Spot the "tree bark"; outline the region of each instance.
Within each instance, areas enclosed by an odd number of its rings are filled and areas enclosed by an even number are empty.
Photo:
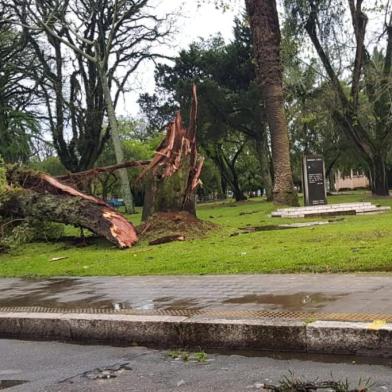
[[[185,211],[196,217],[195,195],[193,195],[191,200],[184,204],[184,195],[186,191],[187,184],[189,173],[189,165],[184,165],[174,174],[168,178],[160,178],[151,174],[146,178],[145,183],[146,190],[142,216],[142,220],[144,221],[154,214],[161,212],[172,212]]]
[[[387,172],[386,173],[385,161],[382,156],[378,155],[374,156],[369,165],[371,170],[371,189],[373,194],[379,196],[388,196],[389,194]]]
[[[0,215],[5,217],[10,216],[20,218],[34,218],[43,221],[49,221],[73,225],[79,227],[87,228],[94,233],[105,238],[120,248],[126,248],[137,242],[137,235],[134,227],[130,232],[128,227],[129,223],[115,211],[108,207],[101,206],[83,199],[65,195],[59,196],[48,194],[43,194],[29,190],[19,190],[7,193],[6,197],[3,196],[0,205]],[[124,229],[133,234],[132,237],[126,235],[123,239],[119,235],[122,230],[125,235]]]
[[[193,88],[192,103],[190,117],[190,122],[188,128],[184,127],[180,112],[178,112],[174,121],[169,124],[166,137],[158,148],[155,156],[148,167],[144,169],[138,179],[146,177],[146,189],[142,220],[147,220],[151,215],[161,212],[177,212],[184,211],[196,216],[195,191],[200,182],[200,176],[204,161],[198,154],[196,140],[196,126],[198,106],[196,88],[194,84]]]
[[[255,139],[255,143],[256,151],[261,168],[261,175],[265,191],[266,197],[268,201],[273,201],[273,185],[271,173],[270,168],[270,155],[267,141],[265,135],[261,135]]]
[[[132,246],[138,239],[136,231],[133,225],[127,221],[124,217],[101,200],[89,195],[84,194],[46,174],[16,167],[8,167],[6,171],[6,177],[8,189],[2,191],[0,201],[0,215],[7,217],[13,217],[22,218],[31,217],[39,220],[57,222],[86,228],[110,241],[120,248],[126,248]]]
[[[265,102],[266,113],[271,135],[272,155],[274,174],[273,201],[278,204],[292,205],[293,206],[298,205],[298,199],[294,187],[291,168],[289,143],[287,122],[284,109],[283,82],[283,72],[280,55],[280,41],[281,39],[279,21],[275,0],[246,0],[247,10],[250,20],[256,63],[256,69],[259,82],[261,85],[263,98]]]
[[[111,96],[107,78],[101,65],[97,64],[99,70],[101,82],[105,99],[108,118],[111,131],[112,138],[116,159],[118,165],[124,162],[124,155],[122,147],[119,133],[118,124],[113,103]],[[121,191],[125,206],[127,212],[132,214],[135,213],[135,209],[133,197],[130,186],[130,184],[127,170],[124,168],[119,170],[119,174],[121,185]]]
[[[390,141],[386,136],[389,132],[390,105],[384,105],[385,102],[389,102],[389,97],[384,96],[389,92],[384,78],[379,87],[374,79],[370,78],[367,72],[363,73],[363,67],[375,67],[371,63],[364,46],[367,22],[367,18],[362,9],[362,1],[355,2],[349,1],[352,19],[356,40],[356,53],[351,82],[351,100],[348,99],[331,61],[318,36],[317,23],[317,16],[318,10],[316,2],[310,2],[311,10],[305,28],[322,63],[334,89],[340,108],[334,107],[332,111],[333,118],[340,127],[353,142],[359,153],[369,166],[371,188],[374,195],[384,196],[389,194],[388,184],[385,167],[385,162]],[[368,132],[366,126],[362,123],[358,112],[360,104],[359,96],[361,76],[364,74],[365,91],[368,97],[374,116],[378,120],[374,131]],[[386,29],[388,34],[386,54],[384,64],[383,76],[388,80],[391,72],[392,50],[392,27],[390,22]]]

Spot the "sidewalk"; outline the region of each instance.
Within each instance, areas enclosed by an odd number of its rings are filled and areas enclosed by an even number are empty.
[[[96,340],[170,346],[183,345],[209,347],[247,348],[350,353],[369,353],[392,355],[392,275],[347,274],[343,275],[318,274],[314,275],[258,275],[138,277],[61,278],[45,280],[0,279],[0,336],[81,340]]]

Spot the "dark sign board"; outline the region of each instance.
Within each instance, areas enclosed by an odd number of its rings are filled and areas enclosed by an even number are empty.
[[[305,205],[308,206],[324,205],[327,204],[326,192],[325,175],[325,168],[323,159],[319,157],[313,156],[305,156],[303,159],[303,169],[304,187],[304,191]]]

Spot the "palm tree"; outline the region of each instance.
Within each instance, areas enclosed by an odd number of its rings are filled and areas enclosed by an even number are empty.
[[[278,204],[293,205],[298,205],[298,199],[294,188],[291,168],[289,143],[287,122],[284,109],[283,86],[283,69],[280,54],[280,43],[281,39],[279,21],[276,4],[276,0],[245,0],[251,27],[258,79],[261,87],[265,104],[267,119],[271,135],[272,155],[274,174],[273,201]]]

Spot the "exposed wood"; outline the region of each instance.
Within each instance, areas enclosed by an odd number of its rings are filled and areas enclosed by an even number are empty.
[[[166,137],[157,149],[156,154],[149,165],[143,170],[138,179],[146,178],[147,186],[145,202],[143,213],[143,221],[156,212],[187,211],[195,216],[195,202],[194,191],[201,182],[200,177],[204,160],[197,152],[196,133],[196,129],[198,106],[196,86],[194,84],[192,92],[192,102],[189,125],[185,129],[180,111],[176,114],[176,118],[168,125]]]
[[[82,189],[82,185],[102,173],[112,173],[117,170],[124,170],[128,168],[145,168],[138,179],[148,178],[152,186],[151,191],[145,198],[151,201],[149,213],[174,211],[179,212],[183,211],[195,216],[195,190],[200,183],[200,177],[204,161],[197,153],[196,138],[197,103],[196,86],[193,86],[193,95],[189,127],[185,128],[182,122],[181,113],[177,114],[176,119],[169,125],[166,137],[159,147],[154,158],[150,161],[129,161],[110,166],[96,168],[82,172],[69,174],[55,178],[44,173],[34,171],[18,166],[7,166],[6,171],[7,188],[2,191],[0,201],[0,215],[14,219],[32,218],[68,224],[88,229],[98,235],[106,238],[120,248],[130,247],[138,241],[138,237],[135,227],[123,216],[100,199],[84,193],[76,188]],[[164,237],[164,241],[185,240],[183,235]]]
[[[135,227],[123,216],[109,206],[102,200],[83,193],[67,185],[63,184],[56,179],[46,174],[13,166],[8,168],[6,176],[9,189],[2,194],[0,205],[0,215],[22,218],[28,217],[78,226],[86,228],[110,241],[120,248],[128,248],[137,242],[138,238]]]

